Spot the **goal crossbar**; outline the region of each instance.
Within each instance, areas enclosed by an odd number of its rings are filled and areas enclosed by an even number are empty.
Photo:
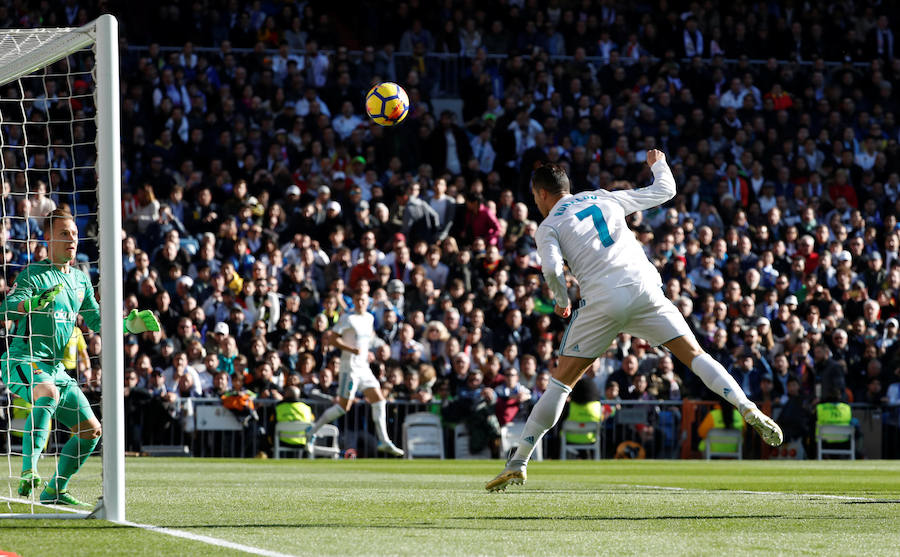
[[[79,28],[27,29],[4,29],[0,38],[0,85],[4,85],[48,66],[64,58],[73,52],[83,49],[95,42],[97,27],[97,20]]]

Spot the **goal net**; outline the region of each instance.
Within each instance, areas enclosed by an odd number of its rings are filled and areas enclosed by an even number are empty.
[[[0,362],[6,373],[0,372],[0,450],[6,457],[7,488],[0,491],[0,518],[100,516],[111,520],[124,520],[124,481],[122,291],[119,101],[117,20],[105,15],[81,28],[0,30],[0,296],[11,296],[16,277],[30,264],[47,259],[48,247],[43,234],[44,217],[53,209],[68,209],[77,224],[79,243],[76,257],[70,264],[89,278],[100,306],[101,331],[90,332],[82,318],[59,311],[19,313],[9,308],[0,317],[0,350],[6,355]],[[78,388],[103,426],[103,437],[86,465],[72,480],[68,490],[83,501],[98,504],[94,510],[40,504],[41,484],[22,495],[19,485],[22,471],[30,469],[46,481],[53,476],[62,460],[76,461],[85,455],[64,448],[72,436],[69,426],[81,420],[86,413],[63,408],[63,395],[53,411],[32,408],[41,396],[31,393],[40,373],[51,374],[60,391]],[[85,295],[76,286],[65,292],[76,308]],[[68,328],[55,324],[74,318],[77,325],[68,339],[60,339]],[[47,413],[53,416],[48,426],[39,427]],[[64,386],[66,373],[78,384]]]

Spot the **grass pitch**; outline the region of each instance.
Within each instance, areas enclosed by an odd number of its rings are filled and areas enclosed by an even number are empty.
[[[527,485],[490,495],[482,485],[502,469],[500,461],[293,460],[132,459],[127,461],[128,520],[186,531],[285,554],[326,555],[515,555],[832,554],[895,555],[900,541],[900,461],[820,462],[582,461],[532,463]],[[0,550],[29,555],[231,555],[236,551],[98,520],[0,520]],[[99,492],[99,461],[94,458],[72,483],[72,494],[87,501]]]

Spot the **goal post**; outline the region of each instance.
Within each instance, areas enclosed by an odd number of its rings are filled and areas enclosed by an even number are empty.
[[[99,503],[93,513],[72,513],[76,516],[93,516],[114,521],[125,521],[124,403],[123,277],[121,246],[121,183],[118,30],[117,20],[112,15],[103,15],[81,28],[16,29],[0,30],[0,86],[4,90],[19,79],[23,136],[21,145],[4,141],[0,148],[0,169],[4,183],[9,175],[45,172],[50,176],[56,167],[51,164],[39,167],[29,159],[29,151],[43,151],[51,158],[56,148],[69,149],[73,154],[62,172],[72,176],[72,185],[92,171],[96,174],[90,178],[96,185],[94,205],[79,215],[77,186],[70,192],[76,222],[95,217],[97,229],[89,239],[96,242],[96,264],[100,271],[94,282],[100,307],[102,348],[100,352],[102,429],[102,492]],[[20,79],[42,79],[46,88],[48,67],[91,48],[93,59],[89,72],[93,87],[93,100],[84,102],[94,108],[91,125],[96,129],[96,137],[78,137],[74,104],[79,99],[71,82],[68,97],[70,117],[69,122],[46,120],[48,139],[30,146],[28,129],[32,122],[26,118],[26,101],[30,107],[41,99],[27,98]],[[67,518],[73,515],[40,513],[41,507],[32,500],[29,513],[1,514],[3,518],[23,518],[31,516]],[[68,145],[54,145],[51,126],[66,125],[70,133]],[[9,169],[6,163],[8,152],[20,148],[25,160],[21,168]],[[54,189],[53,180],[47,180],[48,194],[69,194]],[[26,175],[19,180],[26,184],[24,198],[33,194]],[[33,238],[29,231],[25,251],[32,256]],[[45,89],[43,106],[50,106],[51,91]],[[82,163],[89,148],[93,138],[93,157]],[[6,248],[4,243],[3,271],[7,268]],[[79,230],[79,236],[85,240],[85,230]],[[76,79],[66,74],[67,83]],[[4,199],[3,220],[7,219]]]
[[[121,328],[123,313],[123,273],[121,247],[121,177],[118,36],[118,23],[112,15],[104,15],[95,21],[96,47],[96,88],[99,203],[98,207],[99,243],[99,267],[113,272],[100,272],[99,286],[101,294],[101,336],[104,345],[101,354],[103,419],[104,437],[102,453],[103,481],[103,496],[97,510],[98,517],[114,521],[125,521],[124,352],[124,339]]]

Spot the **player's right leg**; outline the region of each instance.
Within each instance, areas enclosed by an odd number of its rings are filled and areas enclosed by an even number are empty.
[[[754,427],[769,445],[778,446],[783,442],[783,434],[779,426],[770,418],[764,415],[746,396],[742,389],[721,364],[716,361],[700,347],[683,316],[671,301],[667,299],[657,286],[643,284],[632,303],[633,311],[624,328],[626,332],[645,339],[655,346],[664,345],[683,363],[690,368],[714,393],[721,396],[738,409],[747,423]]]
[[[22,443],[23,453],[21,477],[17,491],[20,496],[29,496],[34,487],[40,486],[41,480],[37,468],[37,463],[49,437],[52,418],[56,411],[60,394],[53,382],[53,377],[39,366],[27,361],[4,357],[0,361],[0,378],[10,391],[32,405],[32,409],[25,423]]]
[[[778,446],[782,444],[784,436],[781,429],[774,420],[764,414],[753,402],[748,399],[742,389],[731,375],[726,371],[724,367],[701,348],[692,334],[686,334],[664,344],[679,360],[691,368],[698,377],[715,393],[722,396],[737,408],[746,422],[755,429],[766,443],[772,446]]]

